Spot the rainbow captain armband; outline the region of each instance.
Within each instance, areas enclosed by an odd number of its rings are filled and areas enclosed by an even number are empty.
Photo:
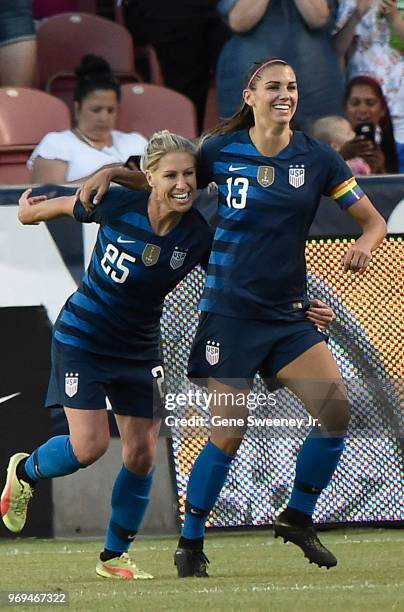
[[[335,200],[341,209],[345,209],[358,201],[365,195],[362,189],[357,183],[355,178],[353,176],[347,180],[341,183],[331,190],[329,196]]]

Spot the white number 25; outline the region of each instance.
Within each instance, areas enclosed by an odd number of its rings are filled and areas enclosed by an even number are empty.
[[[240,177],[235,178],[231,177],[227,179],[228,194],[227,192],[226,202],[228,206],[238,209],[242,209],[245,208],[247,201],[247,195],[249,186],[249,182],[248,178]],[[232,197],[232,188],[233,184],[237,191],[237,197]]]
[[[135,262],[136,258],[118,250],[113,244],[109,243],[106,248],[101,264],[102,267],[105,273],[110,276],[112,280],[118,283],[124,283],[128,276],[130,271],[128,267],[124,265],[124,261]],[[117,270],[122,273],[119,277],[117,273],[109,264],[114,264]]]

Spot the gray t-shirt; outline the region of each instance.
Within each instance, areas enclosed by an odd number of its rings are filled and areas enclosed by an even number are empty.
[[[299,127],[307,128],[311,121],[326,115],[343,115],[344,80],[339,64],[332,36],[335,20],[336,0],[328,0],[331,16],[329,22],[322,28],[312,29],[307,25],[297,9],[293,0],[271,0],[266,12],[260,22],[249,31],[241,34],[234,33],[224,46],[220,55],[217,70],[217,81],[219,104],[219,113],[222,118],[227,118],[237,111],[242,101],[242,91],[245,84],[245,76],[252,64],[256,61],[271,57],[278,57],[288,62],[296,72],[299,89],[299,101],[296,119]],[[225,21],[238,0],[219,0],[218,9]]]

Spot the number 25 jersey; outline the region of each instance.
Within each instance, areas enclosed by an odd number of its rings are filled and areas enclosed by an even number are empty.
[[[74,216],[78,221],[100,223],[100,228],[89,266],[78,289],[66,302],[55,324],[54,337],[60,342],[92,352],[141,360],[151,360],[159,357],[159,322],[165,297],[186,275],[199,262],[204,262],[211,248],[212,230],[200,212],[193,207],[183,215],[177,225],[165,236],[156,235],[151,226],[148,215],[148,192],[132,191],[122,188],[113,188],[92,212],[87,212],[79,201],[75,203]]]

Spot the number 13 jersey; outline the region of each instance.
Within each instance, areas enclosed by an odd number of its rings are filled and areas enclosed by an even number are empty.
[[[364,195],[344,160],[330,147],[310,138],[301,132],[294,133],[288,146],[274,157],[265,157],[256,148],[250,138],[248,129],[209,138],[202,144],[198,169],[201,186],[213,180],[218,185],[219,195],[218,221],[209,262],[206,284],[200,304],[201,310],[239,318],[265,319],[270,318],[293,319],[308,302],[306,288],[305,242],[322,194],[331,196],[344,209],[357,202]]]

